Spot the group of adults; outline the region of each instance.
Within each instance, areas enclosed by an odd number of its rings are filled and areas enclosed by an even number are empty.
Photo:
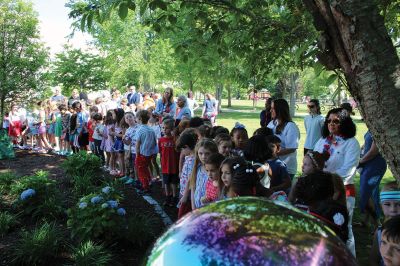
[[[379,195],[379,184],[386,171],[387,165],[383,157],[381,156],[370,132],[366,132],[364,136],[365,143],[361,148],[356,138],[356,126],[351,117],[354,113],[350,104],[344,103],[338,108],[331,109],[325,117],[321,114],[319,100],[311,99],[307,104],[309,114],[304,117],[304,123],[306,134],[304,149],[305,154],[309,151],[315,151],[329,155],[324,167],[324,171],[339,175],[342,179],[345,189],[347,206],[349,217],[349,238],[347,245],[355,256],[355,243],[352,228],[352,219],[355,206],[355,193],[354,178],[358,168],[360,175],[360,209],[364,216],[364,224],[368,223],[369,218],[372,218],[373,225],[377,227],[380,214]],[[283,99],[274,100],[270,98],[265,101],[265,108],[260,114],[260,125],[269,127],[281,140],[281,149],[278,154],[287,166],[289,174],[293,178],[297,170],[297,152],[300,135],[298,127],[291,118],[287,101]]]
[[[109,98],[107,95],[103,95],[91,100],[86,93],[80,92],[76,89],[72,90],[71,96],[67,99],[64,95],[61,94],[61,89],[56,86],[54,94],[49,100],[59,103],[67,102],[68,106],[72,106],[73,103],[77,101],[83,101],[87,103],[96,105],[101,113],[105,116],[107,110],[112,109],[121,108],[127,111],[132,111],[134,112],[141,109],[147,109],[152,108],[155,114],[159,115],[161,120],[167,116],[174,117],[178,122],[183,118],[190,118],[194,116],[194,113],[200,106],[194,98],[194,94],[190,91],[185,95],[179,95],[176,99],[172,88],[168,87],[163,91],[162,95],[151,92],[146,92],[142,93],[136,90],[135,86],[131,84],[127,86],[126,94],[122,94],[118,89],[112,89]],[[210,93],[206,93],[203,105],[201,116],[210,120],[214,124],[218,111],[218,101]]]

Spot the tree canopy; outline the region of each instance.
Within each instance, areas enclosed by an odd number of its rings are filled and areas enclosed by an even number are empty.
[[[0,90],[1,112],[3,114],[5,105],[11,102],[18,102],[24,99],[29,99],[38,94],[39,89],[43,83],[41,72],[47,62],[48,54],[44,46],[40,41],[37,14],[33,11],[32,4],[21,0],[5,0],[0,2]]]

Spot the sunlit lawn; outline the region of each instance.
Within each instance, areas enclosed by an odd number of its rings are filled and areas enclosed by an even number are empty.
[[[259,120],[259,114],[263,108],[264,104],[264,101],[259,101],[255,110],[254,110],[252,101],[248,100],[232,100],[232,106],[227,110],[227,100],[222,100],[222,113],[218,114],[217,121],[218,125],[226,127],[231,130],[236,122],[239,122],[245,125],[250,137],[256,129],[260,127]],[[372,238],[370,234],[371,229],[354,228],[356,239],[356,246],[358,257],[359,265],[367,265],[368,263],[369,245],[371,245]],[[303,120],[304,117],[307,113],[307,108],[306,104],[298,104],[298,110],[293,120],[299,128],[301,137],[300,138],[298,153],[298,171],[300,171],[303,157],[303,150],[305,138],[305,130]],[[357,126],[357,133],[356,137],[361,146],[364,142],[363,137],[367,130],[366,124],[362,122],[358,112],[353,118]],[[389,169],[385,175],[381,184],[394,180],[392,174]],[[358,207],[356,207],[353,221],[360,221],[361,217]],[[359,190],[359,176],[357,175],[355,179],[357,190]],[[329,109],[322,113],[325,115]],[[357,197],[357,205],[359,201]]]

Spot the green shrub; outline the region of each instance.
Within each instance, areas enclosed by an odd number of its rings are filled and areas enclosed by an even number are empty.
[[[125,218],[125,210],[119,206],[118,201],[123,197],[120,193],[110,186],[105,186],[99,194],[92,193],[86,196],[82,197],[75,207],[70,208],[67,212],[68,214],[67,226],[71,229],[72,237],[77,237],[82,240],[87,240],[97,238],[104,238],[108,239],[113,237],[117,234],[119,227],[123,225]]]
[[[14,198],[16,207],[21,210],[23,214],[32,216],[33,217],[40,217],[51,218],[58,217],[62,210],[60,196],[60,194],[56,186],[56,181],[48,178],[48,172],[40,171],[33,176],[25,176],[20,178],[11,185],[11,194]]]
[[[70,156],[61,164],[62,168],[66,171],[66,173],[69,177],[73,178],[77,176],[82,177],[84,176],[89,177],[96,177],[101,173],[100,168],[102,164],[101,159],[93,154],[89,154],[83,151]]]
[[[9,171],[8,172],[2,173],[0,173],[0,194],[8,194],[10,189],[11,185],[17,178],[14,173],[13,173]]]
[[[13,253],[13,262],[18,265],[33,265],[48,262],[52,259],[56,257],[60,250],[63,244],[62,234],[55,224],[50,224],[45,221],[40,227],[36,228],[31,231],[25,231],[25,230],[20,233],[20,238],[17,242],[14,248]]]
[[[94,191],[95,188],[94,183],[94,177],[92,176],[74,176],[73,178],[72,176],[72,181],[73,187],[72,191],[76,199],[77,198],[81,197],[84,195],[86,195]]]
[[[8,212],[0,212],[0,236],[4,236],[9,230],[17,224],[17,216]]]
[[[139,247],[145,246],[154,241],[159,232],[154,231],[157,226],[157,220],[154,214],[138,213],[133,213],[129,218],[127,222],[127,226],[125,228],[121,227],[120,230],[120,237],[130,242],[135,246],[141,246]]]
[[[107,265],[111,264],[112,256],[110,252],[105,249],[103,245],[99,244],[96,244],[89,240],[89,241],[82,243],[78,248],[74,248],[73,251],[72,257],[75,263],[74,265],[81,266],[100,266]]]

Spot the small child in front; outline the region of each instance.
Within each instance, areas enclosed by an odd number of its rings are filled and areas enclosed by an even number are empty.
[[[220,167],[225,158],[222,154],[218,153],[213,153],[215,154],[210,155],[208,159],[206,160],[205,165],[205,169],[207,173],[208,177],[208,179],[206,185],[206,192],[205,196],[201,198],[202,205],[203,204],[207,204],[215,201],[219,198],[220,190],[219,181],[221,177]]]
[[[139,127],[136,134],[136,153],[135,166],[137,171],[137,175],[140,181],[142,186],[143,192],[148,193],[150,192],[150,174],[149,167],[151,160],[152,156],[154,155],[157,148],[157,143],[156,136],[154,130],[147,125],[148,121],[150,117],[149,113],[145,110],[141,110],[137,112],[137,121],[140,126]]]
[[[400,216],[400,188],[397,184],[395,180],[384,185],[381,191],[380,196],[380,200],[382,209],[385,219],[385,223],[396,217]],[[370,254],[370,265],[386,265],[384,266],[393,265],[400,265],[398,264],[389,263],[390,258],[385,260],[385,255],[381,251],[382,244],[384,227],[379,227],[376,231],[373,239],[373,243]],[[399,240],[399,238],[396,239]]]
[[[382,255],[383,262],[385,266],[400,266],[400,215],[397,215],[384,223],[382,227],[382,231],[380,247],[379,246],[381,257]]]
[[[164,202],[164,206],[169,206],[174,207],[178,202],[178,194],[177,194],[179,179],[178,175],[179,171],[178,169],[179,163],[179,154],[176,150],[175,143],[175,139],[172,134],[174,127],[174,120],[172,119],[163,120],[162,129],[164,136],[159,139],[158,145],[161,158],[161,167],[166,199]]]

